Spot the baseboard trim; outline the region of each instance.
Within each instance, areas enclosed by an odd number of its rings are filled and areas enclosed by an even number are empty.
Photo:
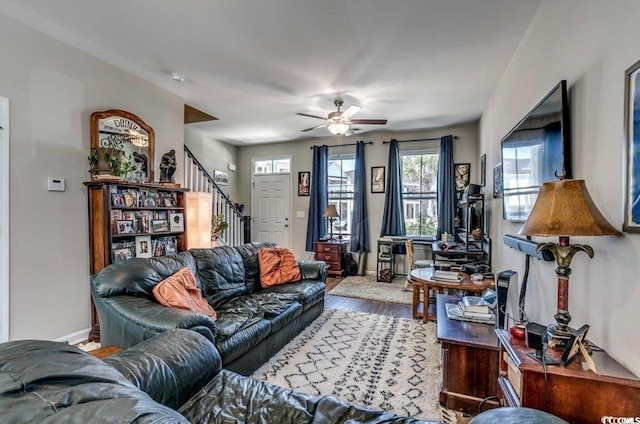
[[[87,337],[91,329],[87,328],[74,333],[72,333],[54,340],[52,341],[59,342],[64,342],[73,345],[87,341]]]

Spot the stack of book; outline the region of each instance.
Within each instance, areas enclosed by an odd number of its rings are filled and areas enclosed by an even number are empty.
[[[465,296],[456,304],[447,304],[447,313],[449,318],[453,319],[486,323],[491,324],[495,323],[495,315],[488,304],[481,297],[471,296]]]
[[[458,272],[450,271],[434,270],[432,276],[433,280],[438,281],[445,282],[458,283],[462,281],[463,277]]]

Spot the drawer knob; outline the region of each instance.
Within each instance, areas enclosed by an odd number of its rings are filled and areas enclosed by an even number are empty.
[[[330,247],[326,247],[325,245],[324,250],[327,252],[331,251],[331,248]]]
[[[325,256],[325,260],[327,260],[331,259],[331,256]]]

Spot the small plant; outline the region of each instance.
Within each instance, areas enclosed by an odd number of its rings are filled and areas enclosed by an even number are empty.
[[[103,159],[108,165],[110,171],[112,175],[116,176],[120,176],[121,160],[122,155],[122,151],[112,148],[106,148],[103,154]]]
[[[88,157],[88,160],[90,165],[90,169],[89,171],[92,179],[94,178],[97,172],[98,156],[97,150],[96,148],[92,148],[90,153]]]
[[[123,177],[128,178],[131,172],[133,171],[134,167],[132,163],[132,157],[130,153],[128,156],[121,155],[120,159],[119,174],[118,176],[122,176]]]
[[[228,228],[228,224],[225,220],[225,214],[218,214],[213,216],[211,222],[212,236],[212,240],[215,240],[221,236],[224,230]]]

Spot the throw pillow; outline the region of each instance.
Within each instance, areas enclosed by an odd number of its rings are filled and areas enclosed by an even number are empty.
[[[153,289],[153,295],[158,302],[165,306],[198,312],[202,313],[216,319],[217,315],[215,311],[207,302],[203,297],[199,288],[197,288],[194,273],[187,267],[181,269],[155,286]]]
[[[302,278],[300,269],[293,254],[289,249],[283,248],[265,248],[258,251],[258,261],[260,269],[260,283],[263,288],[300,280]]]

